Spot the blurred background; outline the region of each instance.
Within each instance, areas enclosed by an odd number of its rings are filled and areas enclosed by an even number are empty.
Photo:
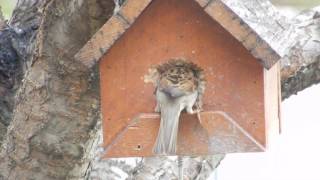
[[[18,0],[0,0],[0,4],[1,10],[5,19],[9,19],[9,18],[11,15],[14,7],[17,1]]]
[[[302,10],[305,9],[319,5],[320,0],[271,0],[272,3],[278,6],[288,6]]]

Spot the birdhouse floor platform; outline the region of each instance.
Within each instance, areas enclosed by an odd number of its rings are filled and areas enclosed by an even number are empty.
[[[216,154],[238,152],[244,151],[251,152],[264,151],[265,148],[229,116],[225,112],[217,111],[216,112],[209,111],[200,113],[201,120],[197,120],[196,115],[183,114],[180,123],[178,139],[178,150],[176,155],[199,155]],[[132,156],[153,156],[152,149],[157,136],[160,120],[159,114],[155,113],[148,113],[144,114],[141,114],[134,118],[132,120],[127,127],[118,133],[114,141],[105,148],[105,157],[121,157],[125,154]]]

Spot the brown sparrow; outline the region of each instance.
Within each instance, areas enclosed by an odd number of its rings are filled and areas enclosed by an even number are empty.
[[[146,79],[149,81],[153,82],[156,88],[155,92],[157,103],[155,111],[161,113],[161,119],[160,126],[156,142],[152,151],[156,154],[161,154],[166,155],[171,154],[175,154],[176,152],[177,137],[178,131],[179,118],[181,111],[185,109],[188,114],[199,113],[202,105],[201,100],[205,87],[205,82],[202,69],[193,63],[182,59],[172,59],[165,63],[157,66],[149,71],[150,72]],[[195,107],[195,112],[193,109]]]

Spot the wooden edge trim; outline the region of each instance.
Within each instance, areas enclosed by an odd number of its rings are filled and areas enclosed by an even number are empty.
[[[144,10],[150,3],[153,0],[128,0],[121,8],[119,12],[111,17],[93,36],[79,51],[75,56],[76,61],[80,62],[89,68],[95,65],[101,58],[112,46],[133,23],[136,19]]]
[[[246,49],[250,51],[253,56],[267,69],[269,69],[277,62],[278,62],[281,57],[267,42],[263,39],[245,22],[222,1],[220,0],[215,0],[211,2],[204,8],[205,12],[220,24],[239,41],[243,44]]]

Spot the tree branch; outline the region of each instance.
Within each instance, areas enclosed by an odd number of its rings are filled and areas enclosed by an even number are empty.
[[[320,25],[320,13],[319,8],[315,8],[304,12],[291,21],[292,25],[291,29],[288,29],[291,33],[287,40],[296,42],[291,46],[283,59],[282,58],[281,64],[282,68],[281,72],[282,86],[282,97],[283,99],[287,98],[291,95],[303,90],[304,89],[320,82],[320,35],[319,31]]]

